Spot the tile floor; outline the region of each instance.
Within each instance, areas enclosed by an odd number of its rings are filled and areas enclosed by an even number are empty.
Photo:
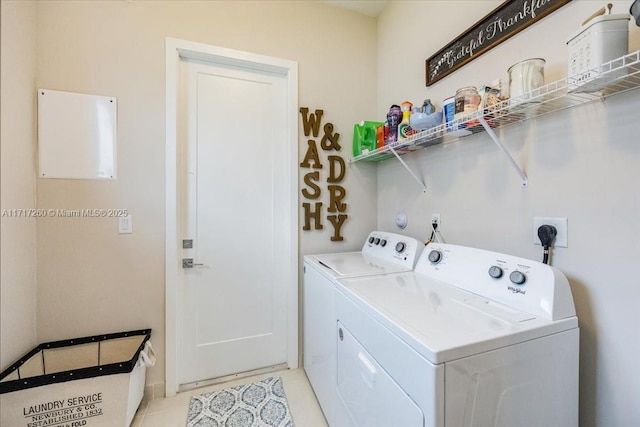
[[[294,422],[296,427],[328,427],[303,369],[298,369],[272,372],[244,378],[180,393],[173,397],[156,399],[149,401],[143,401],[135,416],[131,427],[185,427],[189,403],[191,396],[258,381],[272,376],[281,378]]]

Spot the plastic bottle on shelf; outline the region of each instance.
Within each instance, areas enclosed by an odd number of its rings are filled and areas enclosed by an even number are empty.
[[[443,112],[441,111],[433,112],[430,114],[426,114],[422,111],[422,107],[414,107],[410,119],[410,124],[413,131],[417,133],[437,126],[442,124]]]
[[[426,114],[427,115],[431,114],[435,112],[435,108],[431,102],[430,99],[425,99],[423,103],[422,110],[422,112]]]
[[[387,115],[387,121],[386,125],[387,129],[385,143],[390,144],[397,142],[398,138],[398,128],[403,116],[400,106],[394,104],[391,106],[389,111]]]
[[[367,121],[361,121],[360,123],[354,125],[353,142],[353,153],[354,157],[369,153],[377,149],[377,128],[383,125],[383,122]]]
[[[402,120],[398,128],[398,140],[403,140],[407,138],[412,134],[413,134],[412,129],[410,125],[410,120],[411,112],[413,104],[408,101],[403,101],[401,104],[401,108],[403,116],[402,115]]]
[[[412,112],[410,118],[410,124],[413,129],[420,131],[427,128],[425,123],[427,119],[427,115],[423,111],[423,107],[417,106],[412,109]]]

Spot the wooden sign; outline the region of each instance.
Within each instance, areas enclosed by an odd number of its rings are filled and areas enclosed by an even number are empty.
[[[329,167],[329,174],[326,180],[326,188],[329,193],[329,205],[326,210],[330,215],[325,216],[334,229],[330,241],[342,241],[341,228],[348,217],[346,213],[347,205],[344,201],[346,194],[345,188],[340,185],[345,176],[346,166],[342,157],[337,155],[328,155]],[[316,170],[305,174],[303,179],[306,187],[301,190],[303,198],[314,202],[302,202],[304,213],[304,231],[315,230],[322,230],[324,227],[322,223],[322,202],[317,201],[322,193],[322,187],[318,183],[320,179],[320,171]],[[315,113],[310,113],[307,107],[300,108],[305,136],[319,137],[321,120],[324,111],[316,108]],[[340,134],[334,131],[333,123],[326,123],[323,127],[323,135],[320,142],[321,149],[326,152],[338,152],[342,149],[339,140]],[[299,164],[302,169],[322,169],[323,165],[320,159],[318,147],[315,139],[308,139],[307,148],[303,161]]]
[[[566,4],[572,0],[507,0],[447,45],[426,60],[426,87],[433,84],[484,53]]]

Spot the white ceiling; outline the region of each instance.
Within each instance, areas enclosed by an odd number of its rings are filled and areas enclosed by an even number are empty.
[[[387,0],[323,0],[327,4],[345,9],[352,10],[371,17],[377,17],[385,7],[389,1]]]

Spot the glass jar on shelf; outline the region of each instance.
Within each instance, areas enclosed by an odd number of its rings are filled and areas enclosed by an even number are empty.
[[[476,87],[470,86],[457,89],[455,97],[455,119],[457,120],[469,115],[478,110],[481,100],[481,98]]]

